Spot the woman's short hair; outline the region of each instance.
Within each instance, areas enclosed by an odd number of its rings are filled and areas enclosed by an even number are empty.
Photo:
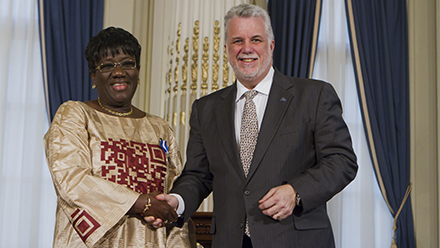
[[[85,52],[85,56],[88,63],[88,67],[90,72],[95,72],[95,68],[97,67],[100,60],[109,56],[110,53],[113,56],[123,53],[134,57],[138,66],[140,65],[140,59],[141,47],[137,39],[129,32],[121,28],[112,27],[108,27],[108,28],[101,30],[97,35],[92,37],[88,43]]]

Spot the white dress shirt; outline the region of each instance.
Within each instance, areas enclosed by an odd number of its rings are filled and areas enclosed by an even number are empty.
[[[273,80],[274,69],[271,66],[270,70],[264,79],[259,83],[256,86],[253,90],[255,90],[259,93],[253,98],[253,100],[256,106],[257,117],[258,121],[258,127],[260,131],[260,129],[268,98],[271,87]],[[240,137],[240,133],[242,117],[245,101],[244,93],[249,91],[237,78],[237,92],[235,104],[235,121],[234,119],[236,140],[239,148]]]

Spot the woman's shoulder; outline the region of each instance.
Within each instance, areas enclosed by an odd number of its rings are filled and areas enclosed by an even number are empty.
[[[73,130],[76,132],[83,129],[86,124],[88,118],[86,115],[85,104],[79,101],[73,101],[69,100],[61,104],[56,113],[51,123],[48,131],[45,137],[55,133],[59,132],[59,130]]]
[[[60,105],[54,117],[53,122],[55,122],[67,119],[75,119],[82,118],[84,117],[86,112],[87,112],[88,105],[83,102],[79,101],[68,100]]]
[[[164,118],[148,113],[147,112],[145,117],[150,123],[160,125],[164,125],[168,126],[168,123]]]
[[[62,103],[58,109],[57,113],[61,111],[70,110],[78,110],[83,109],[87,106],[89,106],[85,103],[80,101],[69,100],[63,103]]]
[[[145,117],[148,122],[153,128],[157,134],[164,135],[172,135],[173,132],[171,127],[169,123],[163,118],[158,116],[147,113],[146,112],[146,117]]]

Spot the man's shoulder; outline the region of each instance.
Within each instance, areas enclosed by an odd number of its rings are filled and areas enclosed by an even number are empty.
[[[328,84],[328,82],[321,80],[317,79],[305,78],[294,77],[286,75],[278,71],[277,70],[274,77],[274,81],[282,82],[287,83],[291,85],[295,85],[299,86],[310,87],[322,86],[326,84]]]
[[[236,90],[236,86],[235,83],[219,90],[212,92],[206,95],[199,98],[198,101],[206,102],[218,100],[216,99],[222,99],[226,97],[230,94],[235,94]]]
[[[311,90],[317,90],[321,89],[327,85],[329,85],[330,84],[326,82],[321,80],[316,79],[304,78],[293,77],[285,75],[279,72],[275,74],[274,79],[274,84],[277,84],[282,88],[288,91],[299,92],[297,91],[301,92]]]

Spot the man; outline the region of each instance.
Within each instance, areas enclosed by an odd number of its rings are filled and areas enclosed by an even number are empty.
[[[171,195],[159,195],[158,199],[165,200],[181,213],[181,224],[195,212],[202,201],[213,191],[214,205],[212,224],[213,247],[321,247],[334,247],[334,239],[325,203],[353,180],[357,171],[356,157],[353,151],[349,132],[342,116],[341,104],[333,88],[327,83],[315,80],[286,77],[272,67],[272,55],[275,44],[269,16],[262,8],[253,5],[243,4],[231,9],[225,16],[225,35],[228,58],[237,78],[235,84],[197,100],[193,104],[190,122],[191,128],[187,151],[187,160],[184,171],[174,184]],[[255,96],[243,96],[250,90],[256,91]],[[161,226],[161,220],[154,220],[153,226]]]

